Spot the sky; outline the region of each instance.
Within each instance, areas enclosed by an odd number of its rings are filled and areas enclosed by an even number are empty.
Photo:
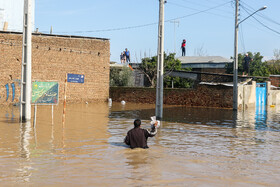
[[[50,33],[50,28],[52,27],[53,34],[62,35],[70,35],[85,36],[110,39],[110,51],[111,55],[110,60],[120,63],[120,54],[127,48],[131,54],[131,62],[141,62],[141,58],[155,56],[157,55],[158,33],[159,7],[159,0],[58,0],[35,0],[35,26],[41,33]],[[235,6],[234,0],[168,0],[165,4],[164,27],[164,47],[167,54],[175,52],[177,57],[181,55],[181,51],[180,46],[183,39],[187,40],[186,49],[186,56],[195,56],[199,55],[208,56],[222,56],[226,58],[231,58],[234,54],[234,28]],[[264,6],[268,6],[265,10],[258,12],[240,24],[239,30],[238,53],[245,53],[249,51],[254,53],[259,52],[265,59],[269,59],[273,58],[275,49],[280,49],[280,0],[240,0],[240,22],[255,11]]]

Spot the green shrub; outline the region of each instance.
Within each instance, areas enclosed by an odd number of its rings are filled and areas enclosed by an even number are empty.
[[[126,67],[121,68],[123,69],[112,68],[110,71],[110,86],[134,86],[134,80],[133,73],[130,68]]]

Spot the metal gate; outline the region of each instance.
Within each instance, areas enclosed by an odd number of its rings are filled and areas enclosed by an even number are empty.
[[[266,109],[267,99],[266,92],[267,94],[267,87],[266,83],[257,83],[256,86],[256,107],[255,124],[255,129],[262,130],[266,130],[267,128],[267,113]]]
[[[265,108],[267,101],[266,103],[267,98],[266,93],[267,93],[266,89],[267,89],[266,83],[257,83],[256,86],[256,107],[262,107],[264,106]]]

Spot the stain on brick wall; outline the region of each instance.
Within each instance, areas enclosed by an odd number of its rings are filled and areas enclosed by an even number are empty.
[[[108,39],[91,38],[87,37],[60,36],[33,34],[32,39],[32,81],[59,81],[59,99],[61,103],[64,96],[64,86],[65,78],[67,73],[80,74],[85,74],[85,81],[83,84],[75,83],[67,83],[67,102],[81,102],[106,101],[109,95],[109,74],[110,68],[109,64],[110,60],[110,44]],[[0,104],[12,104],[19,102],[20,92],[21,67],[22,55],[22,34],[18,33],[0,32],[0,67],[1,71],[0,82]],[[10,98],[6,102],[6,84],[12,84],[13,82],[15,86],[15,98],[12,102],[12,93],[10,89]]]

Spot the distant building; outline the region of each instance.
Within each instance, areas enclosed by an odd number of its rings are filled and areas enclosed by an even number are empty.
[[[229,59],[219,56],[182,56],[178,58],[181,62],[182,66],[182,68],[192,68],[192,71],[206,72],[217,73],[225,73],[225,68],[226,64],[234,63],[233,62],[233,61]]]
[[[3,31],[3,30],[10,31],[22,32],[23,28],[23,20],[24,4],[24,0],[1,0],[0,3],[0,30]],[[33,0],[33,9],[32,22],[31,20],[33,27],[32,25],[32,30],[34,30],[34,20],[35,0]]]
[[[192,72],[211,73],[222,73],[222,74],[226,72],[225,65],[233,63],[233,61],[229,59],[219,56],[182,56],[178,58],[181,62],[182,69],[183,68],[192,68]],[[135,86],[140,87],[146,86],[150,86],[146,77],[139,69],[139,67],[141,63],[129,63],[132,67],[134,70]],[[199,79],[196,74],[189,74],[186,78],[194,79],[198,80],[204,80],[205,75],[201,76],[200,73],[199,74]]]

